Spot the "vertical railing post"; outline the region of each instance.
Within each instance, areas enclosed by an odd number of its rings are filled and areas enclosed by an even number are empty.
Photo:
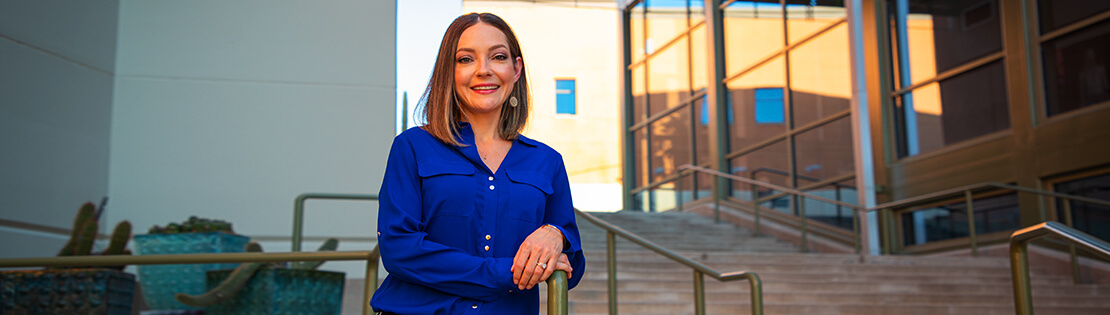
[[[720,223],[720,205],[722,200],[721,191],[724,187],[721,187],[721,183],[725,178],[716,178],[713,182],[714,188],[714,217],[715,223]]]
[[[894,214],[892,210],[888,208],[880,209],[878,221],[884,223],[879,225],[881,238],[880,241],[880,245],[883,250],[882,254],[894,254],[894,238],[891,231],[893,229],[891,223],[892,223]]]
[[[675,192],[676,208],[677,212],[683,212],[683,204],[682,193],[684,189],[683,170],[678,170],[678,176],[676,186],[677,188]]]
[[[617,315],[617,285],[615,236],[612,231],[607,231],[607,260],[608,282],[609,315]]]
[[[695,270],[693,274],[694,280],[694,295],[695,315],[705,315],[705,295],[704,276],[702,272]]]
[[[805,208],[805,196],[795,195],[794,198],[797,202],[796,206],[801,220],[801,252],[809,252],[808,247],[808,237],[807,218]]]
[[[1074,243],[1068,241],[1071,269],[1073,278],[1073,282],[1077,284],[1080,283],[1080,278],[1076,247]],[[1067,199],[1062,199],[1064,206],[1065,224],[1069,227],[1073,227],[1073,218],[1071,206],[1071,201]]]
[[[302,243],[304,203],[307,198],[308,194],[302,194],[295,198],[293,225],[291,252],[300,252]]]
[[[1011,241],[1010,254],[1012,277],[1014,292],[1015,311],[1017,315],[1033,315],[1033,310],[1028,261],[1027,258],[1027,242],[1023,240],[1019,241]]]
[[[747,277],[749,282],[750,288],[750,295],[751,301],[752,315],[763,315],[762,283],[760,278],[757,274],[753,273],[747,273]]]
[[[861,238],[860,223],[860,217],[867,214],[866,210],[854,209],[852,210],[853,216],[852,215],[853,231],[853,240],[856,254],[860,254],[862,250]]]
[[[761,208],[759,200],[758,191],[758,185],[748,185],[751,186],[751,199],[754,211],[754,231],[753,235],[758,237],[761,233]],[[755,180],[754,172],[748,176],[750,179]]]
[[[548,295],[547,304],[548,302],[547,314],[552,315],[568,315],[568,281],[565,271],[559,270],[555,270],[548,280]]]
[[[965,198],[967,215],[968,227],[969,239],[972,257],[978,257],[977,240],[975,227],[974,210],[973,203],[972,194],[970,190],[964,190]]]
[[[372,252],[367,259],[366,276],[364,287],[363,315],[369,315],[373,313],[370,306],[370,302],[378,286],[377,280],[378,278],[378,264],[377,262],[378,258]]]

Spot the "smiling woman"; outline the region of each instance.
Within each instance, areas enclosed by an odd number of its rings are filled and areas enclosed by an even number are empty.
[[[373,309],[381,314],[453,314],[465,311],[483,314],[538,314],[539,308],[537,284],[546,280],[555,270],[567,271],[570,289],[581,280],[585,263],[571,200],[569,184],[562,156],[550,147],[520,134],[527,120],[530,102],[523,56],[513,31],[497,15],[472,13],[458,17],[445,33],[430,81],[423,98],[426,125],[407,130],[394,139],[379,196],[378,237],[383,264],[389,274],[371,301]]]

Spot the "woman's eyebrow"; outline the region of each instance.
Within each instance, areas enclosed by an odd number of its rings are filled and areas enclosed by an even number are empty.
[[[500,48],[508,49],[507,45],[502,44],[499,44],[492,46],[488,49],[491,51]],[[458,48],[456,52],[469,52],[473,53],[477,51],[471,48],[467,48],[463,47],[465,48]]]

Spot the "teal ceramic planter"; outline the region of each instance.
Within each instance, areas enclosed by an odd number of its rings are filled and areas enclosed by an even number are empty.
[[[265,267],[258,270],[241,291],[228,300],[205,308],[206,314],[266,314],[270,315],[287,314],[340,314],[341,311],[345,274],[340,272]],[[207,283],[209,289],[217,287],[233,270],[220,270],[207,272]]]
[[[135,279],[135,275],[112,269],[47,269],[39,270],[0,271],[0,314],[94,314],[131,315]]]
[[[206,271],[235,268],[238,264],[192,264],[170,265],[137,265],[139,279],[144,299],[148,307],[153,310],[183,310],[200,308],[188,306],[177,301],[174,297],[175,293],[200,294],[206,291],[205,276]],[[221,232],[196,232],[194,233],[159,234],[135,235],[134,240],[136,255],[188,254],[244,252],[244,247],[249,241],[249,237]]]

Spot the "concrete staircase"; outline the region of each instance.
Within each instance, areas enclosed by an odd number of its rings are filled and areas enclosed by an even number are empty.
[[[793,245],[768,237],[752,237],[750,231],[728,224],[718,224],[692,213],[650,213],[620,212],[594,215],[683,255],[724,272],[742,270],[757,272],[763,281],[764,314],[1014,314],[1009,264],[1005,258],[967,258],[904,256],[883,256],[875,257],[839,254],[800,253]],[[621,314],[693,314],[693,273],[690,269],[618,237],[618,309]],[[1110,286],[1085,284],[1075,285],[1065,271],[1050,271],[1033,265],[1032,270],[1035,314],[1110,314]],[[608,314],[605,232],[584,219],[578,218],[587,257],[586,276],[582,283],[569,294],[571,314]],[[743,280],[724,283],[705,277],[707,314],[750,314],[749,284]]]

